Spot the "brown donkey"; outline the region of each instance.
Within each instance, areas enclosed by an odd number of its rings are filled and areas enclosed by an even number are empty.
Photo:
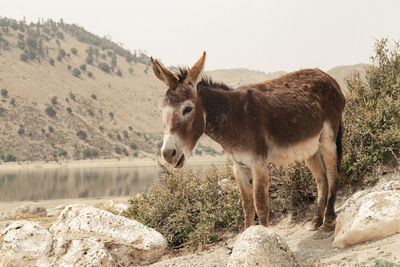
[[[323,224],[331,229],[335,218],[334,207],[339,176],[339,168],[341,148],[341,118],[345,103],[345,99],[337,82],[330,76],[318,69],[307,69],[291,73],[274,80],[241,86],[234,90],[221,83],[217,83],[202,75],[206,55],[205,51],[202,56],[190,70],[182,68],[176,75],[164,67],[156,60],[150,58],[155,75],[168,86],[162,106],[164,130],[164,138],[161,153],[166,162],[176,168],[181,168],[184,164],[185,159],[193,150],[200,136],[204,133],[223,146],[225,151],[231,155],[234,162],[234,173],[241,190],[245,229],[254,224],[255,212],[263,226],[268,226],[269,204],[268,190],[270,183],[270,179],[267,173],[267,163],[285,164],[305,160],[317,183],[318,203],[312,222],[314,230]]]

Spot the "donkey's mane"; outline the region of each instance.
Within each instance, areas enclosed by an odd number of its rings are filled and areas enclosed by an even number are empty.
[[[198,83],[201,85],[208,87],[221,89],[227,91],[232,90],[232,88],[221,82],[216,82],[210,77],[206,75],[203,75],[203,77],[201,81]],[[179,83],[183,82],[187,76],[189,69],[184,67],[185,68],[180,67],[176,74]]]

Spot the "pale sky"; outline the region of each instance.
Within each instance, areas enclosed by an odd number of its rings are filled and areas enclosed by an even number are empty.
[[[100,36],[110,36],[113,41],[124,44],[124,48],[145,50],[148,55],[161,59],[165,65],[192,65],[201,55],[202,51],[207,51],[206,70],[246,67],[250,69],[271,72],[280,70],[293,71],[302,68],[317,67],[326,70],[336,66],[370,62],[375,40],[384,37],[400,41],[400,0],[346,0],[291,0],[278,0],[274,1],[250,0],[245,1],[231,0],[199,0],[195,1],[183,0],[115,0],[111,1],[99,0],[0,0],[0,16],[21,20],[25,16],[27,21],[35,21],[39,18],[58,20],[63,17],[65,23],[75,23]]]

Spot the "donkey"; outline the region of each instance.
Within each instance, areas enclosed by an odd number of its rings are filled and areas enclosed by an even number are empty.
[[[318,194],[317,205],[311,224],[312,229],[317,229],[322,225],[328,229],[332,229],[336,217],[334,209],[339,176],[339,167],[341,155],[341,118],[345,103],[345,98],[337,82],[327,74],[318,69],[305,69],[285,75],[277,79],[246,85],[233,89],[202,75],[206,56],[206,52],[190,69],[181,69],[176,73],[171,72],[156,60],[150,59],[153,70],[158,79],[168,86],[162,105],[164,135],[161,153],[166,162],[176,168],[182,168],[186,158],[193,150],[199,138],[204,133],[220,144],[226,152],[233,158],[235,178],[240,187],[244,217],[244,228],[254,225],[255,211],[261,225],[268,226],[269,206],[268,188],[271,182],[267,172],[267,163],[284,164],[305,160],[316,181]]]

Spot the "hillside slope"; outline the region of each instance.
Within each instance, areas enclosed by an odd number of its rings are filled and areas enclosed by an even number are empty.
[[[165,87],[155,76],[150,68],[147,55],[139,52],[131,52],[107,39],[96,36],[77,26],[49,20],[28,25],[23,22],[0,17],[0,89],[3,93],[0,97],[0,160],[7,161],[41,160],[130,157],[144,157],[156,154],[161,144],[162,136],[162,125],[159,107],[165,92]],[[224,82],[233,87],[245,84],[278,77],[286,72],[265,73],[243,69],[231,69],[206,72],[215,80]],[[208,138],[202,138],[196,152],[198,154],[214,154],[222,148]],[[351,68],[338,72],[342,78]]]

